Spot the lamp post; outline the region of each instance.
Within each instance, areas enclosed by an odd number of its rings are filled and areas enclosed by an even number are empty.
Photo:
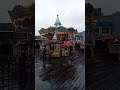
[[[75,49],[75,36],[73,30],[72,33],[72,38],[73,48],[73,52]]]

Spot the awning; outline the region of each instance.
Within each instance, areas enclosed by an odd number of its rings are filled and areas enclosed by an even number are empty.
[[[68,42],[64,42],[66,43],[60,45],[63,47],[69,47],[74,45]]]

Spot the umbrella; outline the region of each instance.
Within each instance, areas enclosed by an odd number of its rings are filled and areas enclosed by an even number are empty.
[[[63,44],[60,45],[62,46],[65,47],[63,46],[69,47],[74,45],[68,42],[66,42]]]

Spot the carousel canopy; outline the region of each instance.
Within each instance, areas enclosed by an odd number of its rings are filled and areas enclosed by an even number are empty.
[[[34,16],[35,16],[35,4],[32,4],[28,6],[17,5],[13,8],[14,9],[10,11],[10,9],[8,12],[12,20],[12,21],[18,18],[26,16],[31,16],[29,15]]]
[[[32,4],[27,6],[17,5],[10,11],[9,9],[8,13],[11,18],[11,20],[16,28],[18,29],[19,28],[24,29],[22,30],[27,29],[34,28],[35,22],[35,4],[34,3]]]
[[[56,29],[60,32],[61,31],[62,32],[66,32],[67,30],[68,29],[62,26],[61,26]]]

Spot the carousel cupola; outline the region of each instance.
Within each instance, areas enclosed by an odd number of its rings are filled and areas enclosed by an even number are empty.
[[[60,27],[62,25],[59,19],[59,15],[57,15],[57,17],[56,21],[54,25],[56,26],[54,27]]]

